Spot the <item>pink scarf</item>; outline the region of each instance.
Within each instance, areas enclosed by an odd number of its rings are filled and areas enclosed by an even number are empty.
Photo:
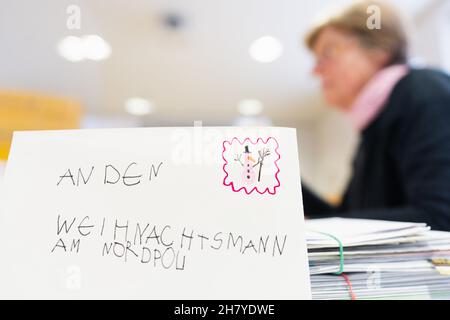
[[[395,86],[409,71],[408,65],[394,65],[381,70],[367,83],[347,113],[347,114],[357,130],[362,131],[372,122],[383,109],[387,102]]]

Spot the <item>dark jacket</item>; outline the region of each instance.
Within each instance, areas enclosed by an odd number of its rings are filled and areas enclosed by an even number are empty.
[[[338,207],[332,207],[321,200],[303,186],[304,213],[313,218],[336,216],[354,218],[378,219],[397,221],[425,222],[434,229],[450,231],[450,76],[438,71],[424,69],[422,70],[413,70],[396,85],[385,107],[378,117],[362,133],[362,138],[353,163],[353,176],[345,193],[342,204]]]

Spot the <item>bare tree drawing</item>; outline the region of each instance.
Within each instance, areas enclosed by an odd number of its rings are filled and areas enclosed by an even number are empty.
[[[258,151],[259,156],[258,161],[253,167],[259,165],[258,180],[259,183],[260,181],[262,168],[264,161],[265,158],[270,155],[270,150],[266,148],[262,148],[264,149]]]
[[[235,159],[233,160],[238,162],[242,165],[240,166],[244,166],[244,165],[241,160],[242,154],[237,155],[239,154],[237,154]]]

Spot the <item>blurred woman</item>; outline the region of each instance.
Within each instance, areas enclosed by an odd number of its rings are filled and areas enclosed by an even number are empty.
[[[349,116],[356,129],[361,133],[361,140],[353,164],[353,175],[340,206],[334,207],[321,200],[303,185],[303,193],[305,214],[313,218],[334,216],[418,222],[424,222],[438,230],[450,230],[450,77],[443,72],[427,69],[412,69],[407,65],[408,42],[400,17],[394,9],[378,1],[363,1],[351,6],[338,15],[333,16],[313,29],[306,38],[306,44],[315,55],[316,61],[314,72],[320,79],[323,93],[328,104],[339,108]],[[381,11],[381,29],[368,28],[368,6],[376,4]]]

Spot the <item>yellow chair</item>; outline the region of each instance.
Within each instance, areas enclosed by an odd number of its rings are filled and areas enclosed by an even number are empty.
[[[26,92],[12,91],[4,91],[0,90],[0,160],[6,160],[8,156],[13,131],[22,130],[39,130],[74,129],[79,128],[82,112],[81,104],[74,100],[64,98],[54,97]]]

